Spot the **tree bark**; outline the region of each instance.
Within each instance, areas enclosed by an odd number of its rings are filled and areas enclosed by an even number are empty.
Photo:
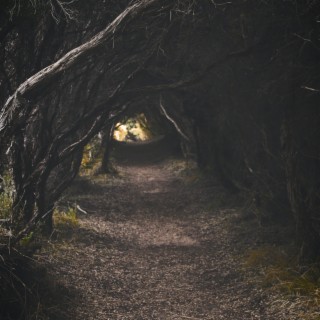
[[[112,38],[116,35],[122,24],[125,25],[135,18],[147,8],[160,1],[161,0],[150,0],[148,1],[139,1],[126,8],[119,16],[102,31],[96,35],[87,42],[70,51],[59,60],[35,74],[20,85],[12,96],[8,98],[8,99],[0,114],[0,132],[2,137],[7,136],[6,131],[13,132],[21,120],[19,113],[23,110],[24,114],[28,114],[28,109],[26,105],[23,101],[27,101],[41,94],[45,87],[57,81],[59,77],[75,66],[90,60],[89,57],[93,54],[107,42],[112,40]]]
[[[101,141],[102,155],[102,159],[101,166],[99,170],[99,173],[111,173],[112,171],[110,161],[110,155],[112,148],[112,144],[114,128],[114,125],[107,127],[103,135],[102,142]]]

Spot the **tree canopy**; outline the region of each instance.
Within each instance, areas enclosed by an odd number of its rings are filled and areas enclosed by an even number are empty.
[[[12,222],[15,228],[11,244],[21,239],[41,218],[49,221],[54,204],[78,173],[84,146],[100,131],[108,130],[124,115],[148,106],[152,115],[160,108],[165,108],[167,115],[180,129],[181,140],[196,157],[199,167],[210,169],[231,192],[243,192],[260,219],[295,220],[298,238],[304,257],[315,257],[319,252],[320,229],[319,222],[319,136],[320,50],[319,35],[320,3],[310,0],[269,1],[251,0],[224,1],[194,0],[79,1],[66,3],[58,0],[42,1],[8,1],[1,3],[0,47],[1,51],[0,80],[1,89],[0,138],[1,173],[10,168],[14,182],[14,197]]]

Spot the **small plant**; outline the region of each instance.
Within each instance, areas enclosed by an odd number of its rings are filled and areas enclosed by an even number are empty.
[[[30,233],[20,240],[20,245],[24,246],[24,247],[28,246],[33,239],[34,237],[34,232],[30,232]]]
[[[100,164],[102,159],[101,138],[98,134],[84,147],[81,164],[80,169],[80,176],[89,175],[91,175],[99,165]]]
[[[91,151],[91,147],[89,144],[85,146],[83,153],[83,155],[81,163],[81,167],[84,169],[86,169],[91,168],[92,164],[92,156]]]
[[[2,189],[0,192],[0,219],[8,219],[11,217],[13,200],[13,191],[12,180],[8,173],[2,177],[1,176],[2,184]]]
[[[60,227],[70,227],[74,228],[78,226],[79,224],[79,222],[77,216],[77,211],[76,207],[70,207],[65,211],[63,211],[56,209],[54,211],[53,217],[54,225]]]
[[[3,192],[3,193],[0,194],[0,219],[6,219],[10,218],[12,205],[12,200],[9,195]]]

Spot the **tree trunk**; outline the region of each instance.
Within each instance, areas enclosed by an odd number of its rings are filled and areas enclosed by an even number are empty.
[[[107,127],[103,135],[101,145],[103,152],[101,166],[99,170],[99,173],[108,173],[112,172],[110,161],[110,154],[112,147],[112,142],[114,129],[114,125]]]

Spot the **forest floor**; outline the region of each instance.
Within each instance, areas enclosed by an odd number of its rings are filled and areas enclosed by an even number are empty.
[[[79,211],[74,225],[57,228],[50,241],[37,256],[56,285],[64,289],[56,305],[51,311],[52,319],[92,320],[157,319],[171,320],[196,319],[228,320],[271,319],[283,320],[304,319],[279,292],[266,288],[257,283],[255,272],[246,268],[245,254],[267,242],[272,247],[272,240],[281,243],[276,228],[261,229],[253,216],[246,216],[233,206],[223,203],[223,190],[212,182],[199,175],[195,169],[186,170],[185,161],[172,159],[158,163],[138,165],[119,165],[117,176],[100,175],[89,178],[83,177],[76,182],[71,193],[65,201],[76,202],[86,213]]]

